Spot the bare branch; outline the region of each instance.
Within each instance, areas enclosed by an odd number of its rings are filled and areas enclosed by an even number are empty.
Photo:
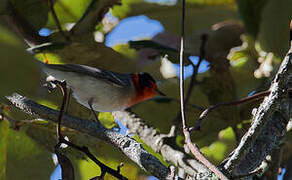
[[[181,152],[177,146],[169,141],[175,135],[171,132],[168,134],[161,134],[154,128],[144,123],[143,120],[132,113],[124,111],[117,111],[113,112],[113,116],[117,119],[119,119],[123,125],[124,125],[129,129],[130,133],[134,133],[140,138],[156,152],[161,154],[165,160],[173,164],[178,167],[182,168],[185,172],[191,176],[195,176],[197,174],[203,174],[207,176],[211,174],[207,167],[206,167],[195,159],[186,153],[182,149]]]
[[[92,0],[86,11],[84,13],[82,17],[71,30],[71,33],[75,35],[93,32],[95,27],[103,18],[106,12],[108,12],[109,8],[113,6],[113,5],[120,4],[120,0],[102,0],[100,1],[96,0]]]
[[[208,36],[207,34],[202,34],[201,37],[201,42],[200,49],[199,60],[197,64],[198,65],[196,65],[192,63],[194,62],[190,61],[193,67],[193,73],[190,81],[189,88],[188,88],[185,100],[185,105],[188,105],[194,88],[196,84],[197,80],[198,70],[200,66],[201,63],[205,57],[206,51],[205,53],[205,48]],[[181,114],[180,110],[177,115],[174,120],[173,119],[174,124],[180,125]]]
[[[201,37],[201,42],[199,54],[199,60],[197,64],[198,65],[193,65],[193,74],[191,78],[190,84],[186,95],[185,103],[188,103],[193,91],[193,89],[197,81],[196,78],[197,80],[198,71],[201,63],[205,57],[206,51],[205,49],[208,37],[208,35],[206,34],[202,34]]]
[[[67,92],[66,81],[55,81],[54,83],[58,85],[60,88],[62,92],[63,96],[63,98],[58,118],[57,129],[58,142],[55,146],[55,153],[57,154],[58,160],[62,159],[66,159],[64,162],[68,165],[63,164],[62,169],[62,177],[64,180],[64,171],[65,167],[70,167],[68,171],[69,171],[69,176],[72,176],[71,173],[73,166],[69,163],[67,162],[70,162],[69,158],[68,158],[60,153],[59,150],[60,147],[63,143],[68,145],[68,146],[80,151],[87,155],[87,157],[97,164],[101,169],[101,177],[102,177],[107,173],[108,173],[117,178],[121,180],[127,180],[127,178],[120,174],[120,168],[116,170],[113,169],[104,164],[100,161],[90,152],[88,148],[84,146],[82,147],[75,144],[65,139],[63,135],[61,133],[61,124],[67,98]],[[74,172],[73,175],[74,177]]]
[[[292,52],[292,47],[291,47],[284,59],[271,85],[270,89],[270,94],[265,98],[263,102],[258,109],[253,119],[252,124],[247,133],[243,137],[239,145],[228,159],[224,165],[224,169],[233,176],[237,176],[239,175],[246,174],[256,168],[271,151],[273,149],[278,146],[279,141],[285,134],[286,130],[286,126],[289,120],[290,116],[289,106],[291,105],[291,101],[287,100],[288,96],[288,84],[291,77],[292,67],[291,68]]]
[[[228,102],[221,103],[213,105],[203,111],[200,115],[199,119],[194,127],[190,128],[191,132],[193,130],[199,130],[203,121],[207,116],[209,113],[218,108],[226,106],[233,106],[245,103],[250,102],[257,100],[263,99],[266,96],[270,94],[270,91],[262,91],[264,92],[260,92],[251,96],[246,97],[239,100]]]
[[[47,0],[48,2],[48,6],[51,12],[56,25],[60,33],[65,39],[67,41],[69,41],[70,40],[69,36],[67,36],[63,30],[60,22],[54,9],[53,5],[53,1],[51,0]]]
[[[83,133],[90,135],[113,145],[125,154],[129,158],[137,164],[143,169],[160,179],[169,179],[169,172],[168,168],[163,165],[158,159],[146,151],[144,149],[141,144],[136,142],[133,138],[126,136],[114,131],[106,129],[95,122],[88,120],[82,119],[68,115],[64,115],[62,120],[62,124],[67,127],[71,128]],[[28,114],[41,117],[48,120],[56,123],[59,112],[45,106],[39,104],[31,100],[16,93],[12,95],[6,97],[13,105],[22,111]]]
[[[216,175],[221,179],[223,180],[227,180],[228,178],[221,172],[211,163],[208,161],[200,151],[196,145],[192,143],[189,129],[187,126],[185,115],[185,110],[184,105],[185,107],[184,98],[184,49],[184,42],[185,12],[185,0],[182,0],[182,21],[181,28],[182,30],[181,35],[181,39],[180,58],[180,97],[181,111],[181,115],[183,132],[185,137],[185,141],[193,155]]]

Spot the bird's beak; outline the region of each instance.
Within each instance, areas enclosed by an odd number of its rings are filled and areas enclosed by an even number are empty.
[[[158,94],[162,96],[166,96],[166,94],[157,89],[156,91],[157,93]]]

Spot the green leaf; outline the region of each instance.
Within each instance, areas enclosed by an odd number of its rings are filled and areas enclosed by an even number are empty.
[[[221,140],[234,141],[236,140],[235,133],[231,127],[230,127],[226,128],[226,129],[219,132],[219,137]]]
[[[260,27],[258,39],[260,43],[263,50],[267,52],[273,52],[277,57],[283,58],[287,51],[289,47],[289,33],[290,21],[292,17],[291,11],[292,11],[292,0],[269,0],[262,12],[262,17],[260,23]]]
[[[232,128],[230,127],[227,128],[219,132],[218,136],[218,140],[213,142],[211,145],[201,148],[201,150],[205,156],[206,156],[213,162],[217,164],[218,163],[222,161],[227,154],[231,152],[236,145],[236,141],[235,134]]]
[[[100,112],[98,115],[98,119],[106,128],[111,129],[116,125],[115,120],[111,113],[109,112]]]
[[[47,1],[41,0],[12,0],[12,3],[15,7],[20,17],[21,17],[37,30],[38,30],[43,27],[44,27],[48,19],[48,12],[49,10],[47,5]]]
[[[80,179],[90,179],[94,177],[99,176],[101,173],[100,168],[93,162],[89,159],[85,159],[87,160],[79,160],[75,163],[77,163],[77,169],[80,174]],[[123,161],[124,166],[122,167],[121,168],[121,174],[128,178],[129,179],[137,179],[138,173],[138,171],[137,166],[133,165],[132,163],[124,162]],[[107,160],[99,156],[96,158],[108,166],[114,169],[117,169],[117,166],[121,163],[115,160]],[[114,179],[111,175],[107,173],[104,178],[105,180],[109,180]]]
[[[90,3],[92,1],[90,0],[75,1],[69,0],[57,0],[54,5],[54,9],[57,15],[59,20],[62,25],[65,23],[73,23],[77,22],[79,18],[81,18],[83,14]],[[49,18],[46,26],[50,28],[56,28],[56,24],[50,12],[49,14]]]
[[[149,146],[143,142],[144,141],[137,136],[135,134],[133,137],[137,142],[142,143],[144,149],[151,154],[157,158],[160,162],[166,166],[170,165],[168,163],[164,161],[164,159],[161,154],[160,154],[156,152]]]
[[[0,166],[1,171],[1,175],[3,175],[3,171],[6,171],[6,179],[13,179],[32,180],[47,179],[53,171],[54,166],[51,157],[51,153],[47,151],[42,148],[28,137],[23,129],[19,131],[12,130],[7,128],[8,124],[5,120],[0,123],[1,134],[0,139],[0,146],[1,156],[0,160],[3,165],[4,162],[4,166]]]
[[[0,25],[0,53],[3,58],[2,59],[0,69],[0,81],[5,83],[5,85],[1,86],[0,91],[0,98],[2,98],[6,95],[9,95],[15,92],[32,95],[36,90],[39,85],[39,71],[32,55],[27,53],[24,48],[24,45],[11,33],[7,31],[2,27]]]
[[[244,23],[247,33],[248,33],[254,38],[256,38],[260,28],[260,22],[262,19],[262,11],[266,4],[269,0],[237,0],[237,2],[238,10]]]
[[[0,179],[5,180],[6,180],[7,168],[7,146],[8,126],[8,122],[6,121],[1,120],[0,123],[0,153],[2,157],[1,159],[0,157]]]

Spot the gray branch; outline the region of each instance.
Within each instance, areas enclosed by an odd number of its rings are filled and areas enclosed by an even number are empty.
[[[109,130],[98,124],[93,121],[82,119],[68,115],[64,115],[62,121],[62,125],[76,130],[83,133],[88,134],[113,145],[125,154],[129,158],[137,164],[143,169],[160,179],[170,179],[168,168],[163,165],[158,159],[149,153],[144,149],[140,143],[138,143],[132,138],[111,130]],[[16,93],[15,93],[10,96],[6,97],[13,105],[22,111],[28,114],[46,119],[53,122],[57,122],[58,114],[60,112],[39,104],[31,100]]]
[[[291,75],[291,64],[292,52],[291,48],[283,61],[274,80],[271,85],[270,90],[271,91],[270,95],[265,98],[263,102],[258,109],[257,112],[253,118],[252,124],[247,133],[242,138],[240,143],[227,160],[226,159],[222,165],[223,169],[232,176],[238,176],[245,175],[252,171],[259,166],[266,156],[272,152],[279,144],[286,132],[286,127],[288,123],[290,116],[290,108],[291,102],[288,98],[288,91],[287,91],[289,84],[288,85]]]
[[[113,116],[121,121],[123,125],[129,128],[130,133],[134,133],[138,135],[141,139],[155,151],[161,154],[166,161],[171,163],[178,167],[183,169],[185,172],[187,174],[194,177],[202,176],[213,176],[209,169],[201,163],[196,160],[188,154],[182,151],[178,150],[178,147],[176,147],[167,141],[174,137],[173,136],[172,133],[168,134],[160,134],[156,129],[145,124],[142,119],[138,117],[134,114],[129,112],[123,111],[117,111],[113,112]]]
[[[81,35],[79,34],[89,33],[93,32],[95,27],[103,18],[106,12],[108,12],[109,8],[112,7],[112,6],[120,3],[120,0],[92,0],[86,11],[84,13],[82,17],[81,18],[71,30],[71,33],[75,35]]]

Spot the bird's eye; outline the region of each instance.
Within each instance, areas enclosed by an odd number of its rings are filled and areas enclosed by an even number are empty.
[[[139,73],[139,81],[141,88],[149,87],[153,87],[153,85],[155,82],[155,81],[151,76],[150,74],[146,73]]]

